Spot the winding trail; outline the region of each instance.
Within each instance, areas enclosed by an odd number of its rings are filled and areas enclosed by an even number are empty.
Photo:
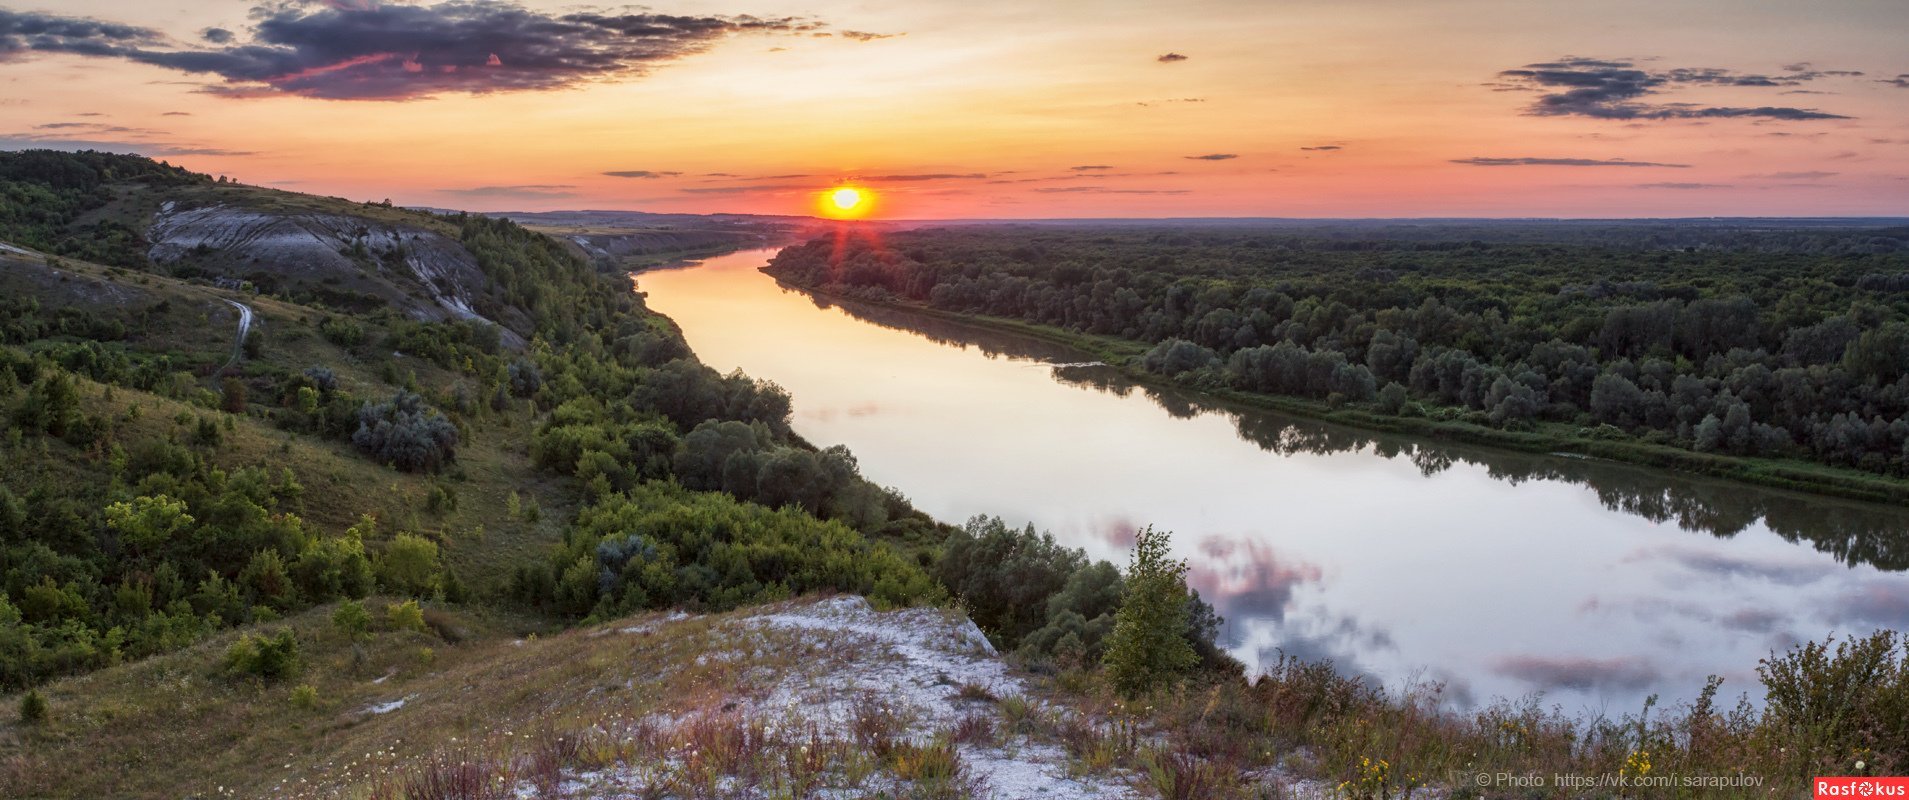
[[[220,369],[222,373],[236,366],[243,356],[243,346],[254,319],[254,310],[248,306],[235,300],[220,298],[240,311],[240,319],[232,355],[228,362]]]

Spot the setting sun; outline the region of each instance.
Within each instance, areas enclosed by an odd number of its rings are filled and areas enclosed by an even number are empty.
[[[853,218],[866,216],[870,211],[874,198],[872,192],[865,188],[850,186],[838,186],[821,193],[820,204],[822,212],[828,216],[839,218]]]

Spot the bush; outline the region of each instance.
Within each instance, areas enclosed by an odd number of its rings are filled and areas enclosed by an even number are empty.
[[[387,624],[394,630],[411,630],[424,631],[426,627],[422,611],[416,600],[407,600],[401,603],[389,604],[386,609]]]
[[[1110,635],[1104,660],[1113,686],[1126,697],[1137,697],[1178,679],[1199,661],[1188,639],[1188,592],[1185,582],[1186,562],[1169,560],[1170,534],[1148,527],[1138,532],[1127,577],[1127,593]]]
[[[387,402],[363,404],[358,415],[358,428],[352,437],[353,444],[376,459],[404,471],[437,471],[455,459],[455,449],[459,439],[455,426],[437,410],[425,404],[419,395],[401,390]]]
[[[377,561],[377,574],[380,583],[389,590],[403,594],[418,595],[429,593],[438,586],[439,550],[437,543],[423,537],[407,533],[399,533]]]
[[[361,636],[369,632],[371,621],[371,616],[361,603],[355,600],[347,600],[339,605],[330,618],[333,624],[338,630],[354,637]]]
[[[293,689],[289,698],[292,705],[296,708],[303,710],[314,710],[319,704],[320,698],[315,687],[310,684],[301,684]]]
[[[300,651],[295,635],[290,629],[285,629],[274,635],[256,637],[251,634],[245,634],[227,650],[226,667],[230,673],[255,676],[270,681],[296,674],[300,668]]]
[[[22,723],[37,725],[45,722],[50,714],[47,699],[36,689],[27,692],[21,699],[19,705],[19,713]]]

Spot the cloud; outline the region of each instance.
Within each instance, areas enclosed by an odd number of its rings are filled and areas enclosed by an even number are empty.
[[[1731,188],[1731,184],[1722,184],[1691,182],[1659,182],[1651,183],[1636,184],[1634,188],[1647,189],[1698,190],[1710,189]]]
[[[1083,193],[1106,194],[1154,195],[1180,195],[1189,194],[1188,190],[1119,189],[1096,186],[1071,186],[1067,187],[1048,187],[1032,189],[1038,193]]]
[[[470,188],[438,189],[439,193],[474,198],[526,198],[530,199],[549,198],[564,198],[576,196],[570,189],[576,188],[571,185],[503,185],[499,186],[483,186]]]
[[[1830,602],[1826,610],[1838,621],[1854,621],[1871,624],[1881,628],[1898,629],[1909,627],[1909,596],[1899,581],[1872,579],[1846,591]]]
[[[847,30],[839,34],[844,38],[863,42],[896,37],[904,34],[882,34],[860,31]]]
[[[169,111],[161,113],[161,116],[192,116],[191,112],[175,111]]]
[[[14,133],[10,134],[0,133],[0,150],[15,149],[46,149],[70,151],[92,150],[116,153],[134,153],[154,158],[181,156],[235,156],[254,155],[254,151],[232,150],[172,142],[138,141],[70,138],[99,132],[82,130],[74,133],[60,134]],[[129,131],[139,136],[139,131]]]
[[[1777,559],[1759,558],[1723,552],[1683,547],[1644,548],[1626,556],[1626,562],[1645,562],[1666,561],[1677,564],[1690,571],[1707,575],[1717,579],[1736,578],[1761,580],[1784,586],[1803,586],[1829,578],[1841,569],[1835,565],[1813,561],[1788,561]]]
[[[38,51],[115,58],[224,79],[224,84],[207,91],[234,97],[284,95],[343,100],[400,100],[449,93],[481,93],[569,88],[587,82],[644,76],[652,67],[699,53],[721,39],[746,32],[795,33],[818,29],[821,24],[790,17],[696,16],[580,11],[560,14],[534,10],[503,0],[451,0],[434,5],[329,2],[317,5],[294,2],[267,3],[255,9],[248,41],[208,39],[210,47],[179,46],[152,29],[90,19],[28,12],[0,11],[0,61]]]
[[[1200,155],[1188,156],[1183,157],[1190,160],[1196,160],[1217,161],[1234,159],[1238,157],[1237,154],[1220,153]]]
[[[1892,85],[1901,88],[1909,88],[1909,73],[1897,75],[1894,79],[1878,79],[1877,82]]]
[[[1502,166],[1556,166],[1579,167],[1636,167],[1689,168],[1689,164],[1664,163],[1615,159],[1559,158],[1505,157],[1472,157],[1463,159],[1453,159],[1451,163],[1479,166],[1497,167]]]
[[[1116,169],[1111,165],[1082,165],[1069,167],[1070,171],[1080,172],[1087,171],[1095,171]]]
[[[622,171],[609,171],[601,173],[605,176],[623,178],[632,178],[649,179],[680,176],[684,173],[677,171],[626,170]]]
[[[1304,151],[1336,151],[1344,149],[1339,145],[1324,145],[1322,146],[1303,146],[1298,149]]]
[[[1184,61],[1189,59],[1188,56],[1175,52],[1170,52],[1157,57],[1156,61],[1163,63],[1171,63]]]
[[[216,27],[210,27],[201,31],[200,35],[203,40],[215,44],[228,44],[235,38],[234,34],[229,30]]]
[[[1200,550],[1205,557],[1192,565],[1186,580],[1228,620],[1265,619],[1283,622],[1297,588],[1305,584],[1317,584],[1323,579],[1323,570],[1316,565],[1283,556],[1264,543],[1255,540],[1212,537],[1200,542]]]
[[[949,180],[964,180],[983,179],[990,176],[983,173],[931,173],[927,174],[904,174],[873,176],[865,176],[860,179],[875,182],[915,182]]]
[[[1816,180],[1836,176],[1839,172],[1819,171],[1783,171],[1761,174],[1753,174],[1743,176],[1748,179],[1795,180]]]
[[[1539,116],[1578,116],[1610,120],[1644,120],[1742,118],[1797,120],[1848,119],[1842,115],[1810,109],[1768,106],[1745,107],[1709,106],[1684,102],[1644,102],[1645,98],[1662,95],[1667,89],[1682,86],[1767,87],[1793,86],[1826,76],[1850,74],[1845,72],[1798,71],[1774,77],[1713,68],[1687,68],[1653,71],[1640,68],[1630,61],[1568,57],[1553,62],[1537,63],[1498,73],[1503,82],[1493,87],[1537,90],[1541,95],[1527,107],[1527,113]]]
[[[811,191],[817,187],[800,184],[746,184],[738,185],[707,187],[692,187],[680,189],[681,192],[695,194],[740,194],[754,192]]]
[[[1659,680],[1659,670],[1647,660],[1631,657],[1601,659],[1586,657],[1554,657],[1534,655],[1511,655],[1496,659],[1491,669],[1498,674],[1526,682],[1541,689],[1610,690],[1638,691],[1648,688]]]

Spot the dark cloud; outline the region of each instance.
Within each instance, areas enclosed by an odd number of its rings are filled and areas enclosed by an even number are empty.
[[[1646,189],[1697,190],[1731,188],[1731,184],[1722,184],[1691,182],[1658,182],[1652,183],[1635,184],[1635,188]]]
[[[476,198],[565,198],[575,196],[570,190],[576,187],[569,185],[502,185],[464,188],[439,189],[439,193]]]
[[[896,37],[904,34],[882,34],[860,31],[847,30],[839,34],[844,38],[863,42]]]
[[[1839,172],[1817,171],[1783,171],[1763,174],[1755,174],[1743,176],[1749,179],[1792,180],[1816,180],[1836,176]]]
[[[1876,82],[1892,85],[1901,88],[1909,88],[1909,74],[1901,74],[1892,79],[1880,79]]]
[[[1170,63],[1188,60],[1188,56],[1175,52],[1170,52],[1157,57],[1157,61],[1163,63]]]
[[[1342,150],[1344,147],[1337,145],[1325,145],[1321,146],[1303,146],[1298,149],[1304,151],[1335,151]]]
[[[1080,172],[1083,171],[1095,171],[1116,169],[1111,165],[1082,165],[1068,168],[1072,171]]]
[[[234,34],[230,30],[214,27],[210,27],[201,31],[200,35],[203,40],[215,44],[228,44],[235,38]]]
[[[1826,76],[1850,74],[1845,72],[1796,71],[1773,77],[1712,68],[1685,68],[1653,71],[1640,68],[1630,61],[1566,57],[1558,61],[1532,64],[1498,73],[1503,82],[1491,85],[1497,88],[1529,88],[1541,94],[1527,109],[1528,113],[1541,116],[1577,116],[1613,120],[1640,120],[1746,118],[1793,120],[1845,119],[1849,117],[1811,109],[1768,106],[1747,107],[1709,106],[1684,102],[1645,102],[1645,98],[1663,95],[1666,90],[1679,86],[1772,87],[1792,86]]]
[[[1237,154],[1215,153],[1202,155],[1187,156],[1183,157],[1190,160],[1196,160],[1217,161],[1234,159],[1238,157]]]
[[[608,171],[601,174],[609,177],[649,179],[681,176],[682,172],[674,171],[628,170],[622,171]]]
[[[98,56],[116,55],[120,48],[153,45],[165,39],[159,32],[150,29],[87,18],[67,17],[35,12],[22,12],[0,9],[0,60],[9,60],[31,52],[48,52]]]
[[[1453,159],[1452,163],[1476,166],[1556,166],[1579,167],[1640,167],[1689,168],[1689,164],[1682,164],[1636,161],[1618,159],[1552,158],[1512,157],[1474,157],[1462,159]]]
[[[173,111],[169,111],[161,114],[161,116],[191,116],[191,112]]]
[[[1604,659],[1586,657],[1553,657],[1537,655],[1511,655],[1496,659],[1491,669],[1498,674],[1525,682],[1540,689],[1607,690],[1634,692],[1646,689],[1658,681],[1660,674],[1657,668],[1647,660],[1631,657]]]
[[[248,42],[210,40],[213,47],[183,48],[150,29],[90,19],[0,10],[0,59],[40,51],[123,59],[223,79],[226,84],[208,90],[235,97],[287,95],[329,99],[398,100],[448,93],[481,93],[566,88],[590,81],[641,76],[654,66],[699,53],[722,38],[746,32],[804,32],[821,26],[800,19],[598,12],[546,13],[501,0],[452,0],[430,6],[336,2],[317,4],[278,1],[255,8]]]

